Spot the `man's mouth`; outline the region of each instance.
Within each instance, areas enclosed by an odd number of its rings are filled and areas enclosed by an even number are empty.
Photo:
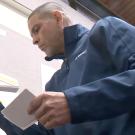
[[[42,46],[39,46],[40,50],[44,51],[45,49],[44,45],[40,45]]]

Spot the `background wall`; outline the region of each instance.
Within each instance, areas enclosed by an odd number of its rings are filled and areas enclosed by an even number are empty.
[[[27,17],[13,9],[10,8],[6,6],[0,1],[0,52],[0,73],[3,73],[16,79],[17,79],[20,85],[20,89],[19,89],[18,93],[16,93],[4,92],[0,91],[0,100],[6,107],[24,88],[28,88],[29,89],[36,94],[37,94],[42,91],[41,90],[41,65],[42,53],[34,46],[32,44],[27,27]],[[0,131],[0,135],[6,135],[1,129]]]
[[[24,88],[28,88],[36,93],[36,90],[41,88],[41,81],[40,66],[41,60],[40,62],[41,56],[41,55],[38,49],[33,46],[30,39],[27,38],[14,31],[13,31],[2,25],[0,25],[0,29],[6,31],[6,35],[2,36],[0,36],[1,49],[0,50],[0,72],[6,74],[15,78],[19,81],[20,86],[20,90]]]

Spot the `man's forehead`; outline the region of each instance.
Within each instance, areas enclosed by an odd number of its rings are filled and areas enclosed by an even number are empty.
[[[33,17],[32,15],[30,19],[29,17],[28,24],[28,26],[31,33],[32,31],[32,30],[35,26],[39,24],[40,20],[40,19],[37,15],[33,15]]]
[[[39,18],[38,15],[33,15],[29,18],[28,23],[28,25],[34,25],[37,21],[38,23]]]

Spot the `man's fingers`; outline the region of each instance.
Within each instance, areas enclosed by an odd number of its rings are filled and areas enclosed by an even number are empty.
[[[43,97],[42,93],[41,95],[40,95],[37,97],[36,97],[31,101],[27,110],[28,113],[30,114],[34,113],[37,108],[41,105]]]
[[[46,123],[44,125],[45,128],[50,129],[54,127],[56,127],[56,125],[58,126],[60,125],[56,124],[56,122],[55,123],[52,119],[52,121],[49,121]]]
[[[48,109],[46,106],[46,102],[42,102],[42,103],[38,109],[36,110],[34,114],[35,116],[38,120],[44,115],[47,113]]]
[[[44,125],[45,128],[49,129],[60,126],[66,123],[59,117],[57,118],[53,118],[53,117],[49,119]]]
[[[53,117],[51,111],[48,112],[42,116],[39,120],[39,122],[43,125],[44,125],[48,122],[46,121],[50,121]]]
[[[56,114],[56,111],[55,114],[53,110],[52,110],[48,112],[42,116],[39,120],[39,122],[47,128],[49,129],[52,128],[60,126],[66,123],[69,123],[71,121],[69,115],[68,114],[66,115],[67,114],[63,115],[59,113],[60,114]]]

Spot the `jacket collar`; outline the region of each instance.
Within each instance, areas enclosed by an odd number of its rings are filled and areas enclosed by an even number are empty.
[[[87,32],[89,30],[87,29],[81,25],[77,24],[75,25],[69,26],[64,28],[64,36],[65,50],[65,54],[55,55],[57,56],[47,57],[46,55],[45,60],[50,61],[54,59],[62,59],[66,58],[71,54],[74,49],[75,48],[76,48],[78,40],[83,36],[83,34]]]

